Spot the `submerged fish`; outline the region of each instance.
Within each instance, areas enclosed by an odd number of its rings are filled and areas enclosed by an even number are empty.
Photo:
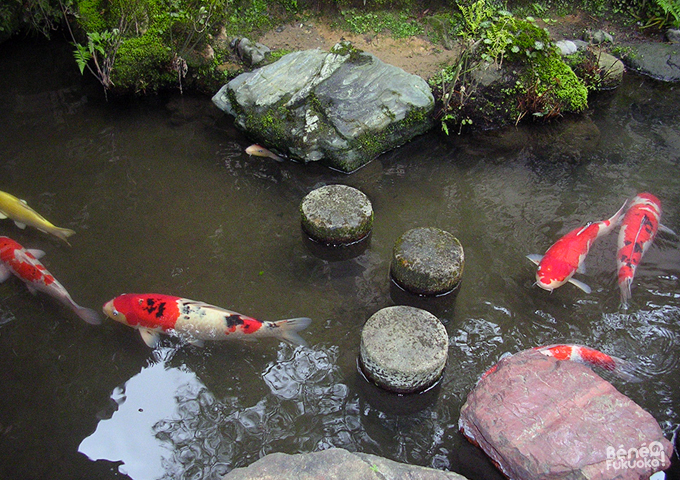
[[[91,324],[101,324],[100,316],[93,310],[76,304],[67,291],[44,266],[38,259],[45,254],[39,250],[28,250],[15,241],[7,237],[0,237],[0,283],[6,280],[13,274],[24,282],[31,293],[40,291],[49,295],[73,310],[83,320]]]
[[[556,344],[542,347],[537,347],[533,350],[536,350],[544,355],[553,357],[559,360],[567,360],[574,361],[591,366],[596,366],[613,373],[624,380],[632,382],[637,382],[641,380],[633,374],[636,370],[636,366],[632,363],[585,346],[577,345]]]
[[[241,314],[202,302],[179,297],[160,294],[123,294],[104,304],[103,311],[109,318],[139,330],[140,334],[148,346],[153,347],[158,343],[160,333],[175,334],[196,345],[202,345],[204,340],[246,340],[264,337],[274,337],[295,345],[307,345],[297,333],[307,327],[312,320],[306,317],[273,321],[260,321]]]
[[[584,283],[572,278],[575,273],[583,271],[582,265],[594,241],[610,232],[617,226],[626,205],[626,203],[609,219],[597,222],[590,223],[583,227],[576,228],[565,235],[549,248],[543,256],[533,254],[527,255],[528,259],[538,265],[536,276],[536,285],[546,290],[551,291],[569,282],[587,293],[591,292],[590,287]]]
[[[617,265],[621,302],[622,308],[627,308],[631,297],[631,286],[636,269],[645,253],[655,239],[658,229],[664,229],[669,232],[674,233],[660,224],[660,220],[662,211],[659,199],[650,193],[640,193],[634,198],[623,219],[618,239]]]
[[[269,150],[257,144],[254,144],[246,148],[245,152],[250,156],[254,156],[265,157],[273,159],[279,162],[283,162],[284,160],[283,158],[275,154]]]
[[[43,232],[54,235],[69,244],[67,238],[76,233],[75,231],[65,228],[57,227],[51,223],[35,211],[24,201],[19,199],[8,193],[0,191],[0,219],[11,218],[18,227],[24,229],[27,225],[35,228]]]

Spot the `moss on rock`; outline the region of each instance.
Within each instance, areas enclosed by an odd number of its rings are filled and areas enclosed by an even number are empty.
[[[134,93],[141,92],[150,93],[177,82],[177,75],[170,67],[171,58],[169,53],[158,35],[148,33],[141,36],[128,39],[122,42],[117,53],[116,67],[113,71],[112,80],[117,89]]]

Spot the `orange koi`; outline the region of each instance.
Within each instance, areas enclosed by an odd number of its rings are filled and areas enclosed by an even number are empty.
[[[556,344],[552,345],[533,348],[544,355],[553,357],[558,360],[566,360],[578,362],[590,366],[596,366],[608,371],[627,381],[634,382],[642,381],[633,374],[638,368],[632,363],[585,346],[577,345]]]
[[[46,268],[38,259],[44,255],[43,251],[32,249],[28,250],[15,241],[7,237],[0,237],[0,283],[6,280],[13,274],[23,281],[29,290],[34,294],[39,291],[47,294],[73,310],[83,320],[91,324],[101,324],[100,316],[93,310],[76,304],[67,291]]]
[[[249,340],[262,337],[274,337],[295,345],[306,345],[306,342],[296,333],[306,328],[311,323],[311,319],[305,317],[273,321],[262,321],[228,310],[202,302],[174,296],[159,294],[123,294],[105,303],[103,307],[104,314],[114,320],[138,330],[146,344],[153,348],[158,344],[160,333],[180,336],[192,344],[202,346],[204,340]]]
[[[659,199],[650,193],[640,193],[634,198],[623,219],[618,239],[617,265],[618,275],[618,282],[620,289],[621,305],[623,309],[627,308],[631,298],[631,286],[636,269],[645,253],[654,241],[659,228],[675,233],[660,224],[660,220],[662,211]]]
[[[536,285],[546,290],[551,291],[569,282],[587,293],[591,292],[590,286],[571,277],[576,273],[583,273],[583,263],[593,243],[599,238],[611,232],[618,224],[626,206],[625,201],[623,206],[609,219],[597,222],[593,222],[581,227],[576,228],[565,235],[549,248],[543,256],[533,254],[527,255],[528,259],[535,263],[538,267],[536,274]]]

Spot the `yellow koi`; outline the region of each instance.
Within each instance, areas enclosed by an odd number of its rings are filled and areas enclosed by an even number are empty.
[[[67,238],[76,233],[70,229],[57,227],[43,217],[35,211],[24,201],[8,193],[0,191],[0,219],[11,218],[19,228],[24,229],[27,225],[35,228],[45,233],[51,234],[59,238],[69,244]]]

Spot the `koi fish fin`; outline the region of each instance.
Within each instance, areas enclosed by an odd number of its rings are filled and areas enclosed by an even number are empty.
[[[626,209],[629,200],[625,200],[623,204],[619,210],[609,219],[611,222],[613,227],[615,227],[619,225],[623,219],[623,215]]]
[[[539,265],[540,261],[542,260],[543,256],[538,254],[528,254],[530,255],[526,255],[526,258],[533,262],[534,264]]]
[[[27,251],[37,259],[39,259],[45,256],[45,252],[41,250],[37,249],[27,249]]]
[[[88,323],[92,325],[101,325],[101,319],[98,313],[90,308],[84,307],[79,307],[74,310],[77,315],[83,320]]]
[[[589,222],[581,228],[576,234],[576,236],[580,235],[587,229],[591,226],[593,222]]]
[[[26,286],[31,294],[35,295],[37,294],[37,290],[32,284],[25,282],[24,282]]]
[[[45,231],[45,233],[52,234],[62,240],[70,246],[70,244],[67,239],[76,233],[75,231],[70,229],[57,227],[49,231]]]
[[[311,319],[306,317],[299,317],[301,318],[296,318],[281,320],[275,322],[271,322],[276,329],[275,336],[284,341],[290,344],[295,345],[307,346],[306,341],[297,333],[300,331],[308,327],[311,323]]]
[[[190,339],[188,340],[187,340],[190,345],[197,347],[204,347],[204,341],[200,339]]]
[[[632,278],[628,278],[619,284],[620,290],[620,308],[627,311],[632,295],[631,288],[632,282]]]
[[[151,329],[144,328],[140,328],[139,331],[142,338],[147,345],[151,348],[156,347],[159,342],[160,338],[159,332]]]
[[[614,362],[614,368],[610,371],[615,375],[625,381],[635,383],[640,382],[643,380],[639,377],[635,375],[640,373],[637,365],[631,362],[612,356],[611,358]]]
[[[569,282],[571,283],[575,286],[583,291],[588,294],[590,294],[592,290],[591,289],[588,285],[583,282],[580,281],[570,277]]]
[[[664,225],[660,224],[658,224],[658,230],[661,232],[672,235],[677,237],[678,235],[677,233],[668,227]]]
[[[584,262],[581,262],[578,266],[576,272],[577,273],[582,274],[586,274],[586,267]]]
[[[284,159],[280,156],[272,152],[269,152],[272,154],[268,156],[278,162],[284,162]]]
[[[16,221],[15,222],[16,226],[21,229],[25,229],[26,228],[26,224]]]
[[[0,283],[4,282],[12,276],[12,273],[10,269],[4,265],[0,265]]]
[[[0,219],[7,219],[8,217],[6,213],[4,211],[0,210]]]

